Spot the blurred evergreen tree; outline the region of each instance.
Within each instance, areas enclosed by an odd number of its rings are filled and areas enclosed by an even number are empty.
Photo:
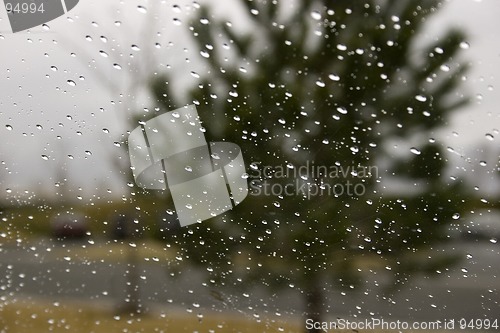
[[[396,288],[417,272],[433,273],[452,263],[453,257],[430,256],[424,251],[447,240],[447,229],[463,212],[465,195],[460,183],[443,177],[446,161],[442,145],[431,139],[434,132],[447,123],[452,112],[468,101],[457,89],[467,67],[456,58],[465,39],[461,32],[453,30],[438,34],[430,46],[415,42],[428,18],[443,5],[435,0],[299,1],[290,2],[240,0],[252,24],[250,33],[241,34],[240,20],[231,23],[217,20],[207,8],[202,8],[191,29],[197,46],[206,59],[206,70],[199,85],[182,101],[175,101],[169,76],[157,76],[152,83],[152,91],[161,109],[169,111],[194,101],[208,130],[206,134],[208,140],[236,142],[242,148],[247,165],[252,192],[244,202],[225,215],[171,234],[168,241],[177,244],[184,258],[210,269],[213,284],[249,289],[255,281],[267,287],[293,287],[304,296],[305,317],[320,321],[325,312],[324,288],[333,284],[340,288],[355,289],[363,273],[367,275],[366,262],[374,263],[393,274]],[[301,174],[297,171],[313,165],[348,171],[341,179],[325,174]],[[283,186],[294,184],[299,195],[255,195],[273,186]],[[348,183],[364,190],[362,195],[332,195],[332,186],[338,183],[345,187]],[[395,155],[393,145],[398,142],[415,146],[404,156]],[[347,169],[359,166],[372,167],[372,174],[364,176],[353,174]],[[406,185],[406,190],[397,192],[392,190],[395,181]],[[288,178],[277,172],[289,170]],[[322,195],[309,196],[314,191],[322,191]],[[310,192],[299,190],[309,187]]]

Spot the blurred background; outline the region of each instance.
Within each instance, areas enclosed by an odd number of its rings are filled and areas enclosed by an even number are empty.
[[[495,41],[500,8],[495,1],[452,0],[318,1],[235,0],[231,1],[106,1],[82,0],[69,14],[31,30],[12,34],[5,9],[0,7],[0,274],[0,332],[268,332],[320,332],[306,327],[305,320],[328,321],[336,318],[417,321],[488,319],[499,321],[500,156],[497,81],[500,76],[500,46]],[[180,228],[169,191],[148,191],[135,186],[130,167],[127,142],[129,132],[149,119],[189,104],[196,104],[207,140],[234,142],[242,148],[251,193],[245,201],[228,213],[193,226]],[[350,184],[364,190],[361,194],[333,193],[327,189]],[[312,165],[343,171],[337,174],[313,171]],[[467,327],[472,331],[493,331],[499,327]],[[264,189],[283,189],[293,185],[293,194]],[[364,167],[377,171],[364,176],[358,174]]]

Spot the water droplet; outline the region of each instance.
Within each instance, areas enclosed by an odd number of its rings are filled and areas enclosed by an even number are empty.
[[[311,13],[311,17],[315,20],[321,20],[322,16],[321,16],[320,12],[316,11],[312,11]]]
[[[140,51],[140,49],[136,44],[132,44],[134,45],[131,45],[131,49],[134,51]]]
[[[492,141],[494,140],[494,136],[492,134],[488,133],[485,135],[485,136],[487,140]]]
[[[339,76],[334,74],[331,74],[328,76],[330,80],[335,81],[339,81],[340,79],[340,77]]]
[[[428,99],[424,96],[422,95],[419,95],[415,96],[415,98],[416,100],[422,102],[424,102]]]
[[[450,67],[447,65],[444,64],[440,66],[440,69],[445,72],[449,72],[450,71]]]
[[[460,214],[458,213],[456,213],[452,215],[452,217],[454,220],[458,220],[460,218]]]
[[[113,67],[116,69],[121,70],[122,69],[121,65],[120,65],[116,63],[112,65],[114,66]]]
[[[11,125],[7,125],[5,126],[7,130],[11,131],[13,128]]]
[[[49,157],[46,155],[41,155],[41,158],[44,160],[49,160]]]
[[[347,114],[348,112],[346,108],[342,107],[337,107],[337,111],[342,114]]]
[[[413,146],[410,150],[410,152],[416,155],[420,155],[421,153],[421,151],[414,147]]]
[[[470,45],[470,44],[464,41],[459,44],[460,46],[460,48],[465,49],[469,49]]]
[[[347,46],[342,44],[338,44],[337,47],[337,49],[341,51],[345,51],[347,50]]]
[[[99,52],[101,56],[102,56],[106,58],[110,56],[105,52],[106,51],[101,50]]]
[[[138,5],[140,6],[137,6],[137,10],[142,13],[147,13],[147,11],[146,7],[142,6]]]
[[[76,87],[76,82],[72,80],[67,80],[67,84],[74,87],[75,85]]]

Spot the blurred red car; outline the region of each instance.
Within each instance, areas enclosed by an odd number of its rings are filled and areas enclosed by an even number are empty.
[[[52,232],[53,236],[57,239],[63,240],[68,239],[81,239],[87,237],[88,227],[85,218],[81,213],[70,212],[66,212],[58,213],[52,218]]]

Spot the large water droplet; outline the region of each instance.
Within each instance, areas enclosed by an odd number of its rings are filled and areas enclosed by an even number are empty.
[[[460,47],[463,49],[469,49],[470,46],[469,43],[468,43],[464,41],[460,43]]]
[[[330,80],[335,81],[339,81],[340,79],[340,77],[339,76],[334,74],[331,74],[328,76]]]
[[[311,13],[311,17],[316,20],[320,20],[321,18],[321,16],[320,12],[316,11],[312,11]]]
[[[410,152],[416,155],[420,155],[421,153],[421,151],[414,147],[413,146],[410,150]]]
[[[424,96],[422,95],[419,95],[415,96],[415,98],[416,100],[422,102],[424,102],[428,99]]]

